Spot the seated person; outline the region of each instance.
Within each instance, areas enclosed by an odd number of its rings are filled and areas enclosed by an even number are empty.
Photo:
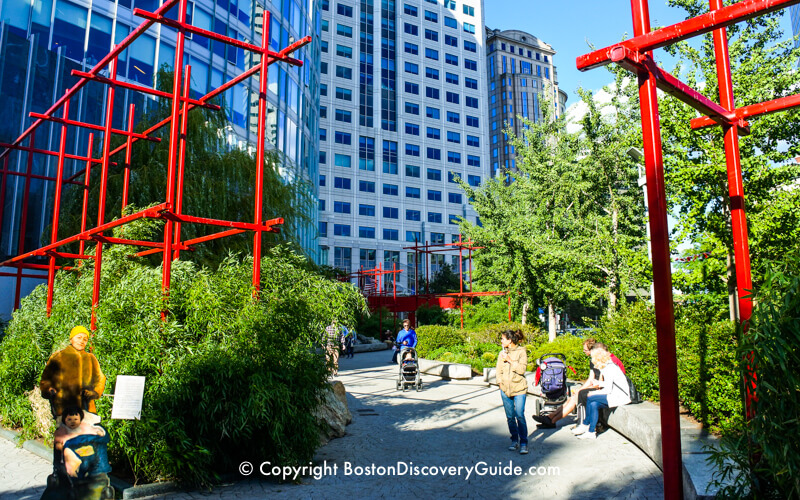
[[[589,377],[584,383],[573,395],[568,401],[547,416],[534,415],[533,419],[537,421],[539,427],[546,428],[554,428],[557,421],[568,415],[575,409],[578,404],[586,406],[587,398],[592,392],[598,390],[600,386],[601,373],[590,359],[590,370]],[[610,353],[606,345],[597,341],[591,337],[583,341],[583,353],[591,357],[591,351],[595,348],[602,350],[608,354],[615,365],[619,367],[624,375],[625,369],[621,362],[617,357]]]
[[[591,352],[593,364],[601,370],[602,379],[598,384],[602,387],[588,396],[586,408],[586,416],[579,426],[572,431],[580,439],[594,439],[596,435],[596,427],[599,417],[599,411],[603,408],[614,408],[631,403],[629,388],[625,375],[619,367],[612,361],[610,353],[596,345]]]
[[[403,365],[416,362],[415,361],[414,356],[411,350],[406,350],[404,356],[403,361]]]

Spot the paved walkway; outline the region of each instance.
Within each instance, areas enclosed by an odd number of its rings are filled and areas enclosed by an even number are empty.
[[[328,467],[320,478],[303,477],[298,485],[260,478],[259,464],[255,464],[250,479],[218,487],[212,492],[189,492],[156,497],[183,500],[203,498],[270,499],[305,499],[394,498],[401,496],[424,498],[529,498],[533,495],[568,499],[631,498],[662,498],[661,472],[636,446],[610,430],[594,441],[577,440],[568,430],[572,419],[565,419],[557,429],[538,431],[529,418],[530,455],[524,456],[506,450],[509,440],[498,389],[478,380],[458,382],[423,376],[423,392],[399,392],[395,390],[396,366],[387,364],[390,351],[358,354],[353,360],[341,359],[339,379],[345,384],[353,420],[344,438],[336,439],[318,451],[314,464]],[[4,480],[0,484],[0,500],[3,492],[22,490],[20,485],[9,491]],[[530,418],[534,404],[529,396],[526,414]],[[44,475],[37,475],[31,485],[44,483]],[[390,471],[391,466],[407,474],[397,477]],[[2,465],[8,455],[0,449]]]

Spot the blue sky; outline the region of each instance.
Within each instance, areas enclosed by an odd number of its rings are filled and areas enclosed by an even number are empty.
[[[576,57],[591,50],[587,42],[598,48],[603,48],[621,40],[623,35],[632,36],[630,4],[629,0],[564,0],[557,2],[550,0],[484,0],[486,26],[492,29],[518,29],[529,33],[552,46],[557,53],[554,60],[558,71],[559,87],[569,94],[568,106],[578,100],[575,90],[579,86],[594,90],[599,89],[612,80],[608,70],[600,68],[580,73],[575,66]],[[650,0],[651,25],[662,26],[676,23],[684,19],[684,10],[667,6],[665,0]],[[782,24],[785,34],[791,37],[791,27],[787,9],[784,13]],[[665,69],[670,69],[673,64],[665,64]],[[656,60],[663,56],[656,51]]]

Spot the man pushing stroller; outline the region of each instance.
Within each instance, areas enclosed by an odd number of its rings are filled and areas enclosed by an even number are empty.
[[[415,330],[410,327],[410,320],[406,319],[403,322],[403,329],[398,334],[395,342],[396,346],[391,362],[393,364],[397,363],[398,354],[400,354],[400,359],[403,359],[403,351],[406,349],[414,349],[417,344],[417,338]]]

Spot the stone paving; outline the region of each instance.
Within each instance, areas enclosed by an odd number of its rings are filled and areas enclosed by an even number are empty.
[[[388,498],[404,497],[429,498],[528,498],[535,496],[570,499],[626,498],[662,498],[661,472],[646,455],[620,435],[608,430],[594,441],[576,439],[569,431],[573,419],[565,419],[557,429],[537,431],[530,417],[534,404],[530,396],[526,408],[529,425],[529,455],[524,456],[506,449],[510,442],[498,389],[487,385],[479,379],[468,381],[446,381],[430,376],[423,376],[424,390],[403,392],[395,390],[397,367],[386,363],[392,354],[388,351],[358,354],[354,359],[341,359],[339,379],[345,384],[353,420],[345,437],[334,440],[318,451],[313,465],[328,467],[319,479],[307,475],[296,484],[279,482],[261,475],[259,460],[253,459],[253,470],[247,479],[219,486],[212,491],[185,492],[155,497],[182,500],[213,498],[235,499]],[[49,464],[0,440],[14,455],[9,455],[0,449],[2,463],[12,460],[43,463],[37,467],[3,465],[3,473],[18,471],[32,478],[26,481],[0,481],[0,500],[42,491]],[[269,464],[264,467],[268,473],[274,464]]]
[[[52,464],[41,458],[27,451],[17,447],[12,442],[0,437],[0,500],[12,500],[39,499],[44,491],[47,477],[52,471]]]

